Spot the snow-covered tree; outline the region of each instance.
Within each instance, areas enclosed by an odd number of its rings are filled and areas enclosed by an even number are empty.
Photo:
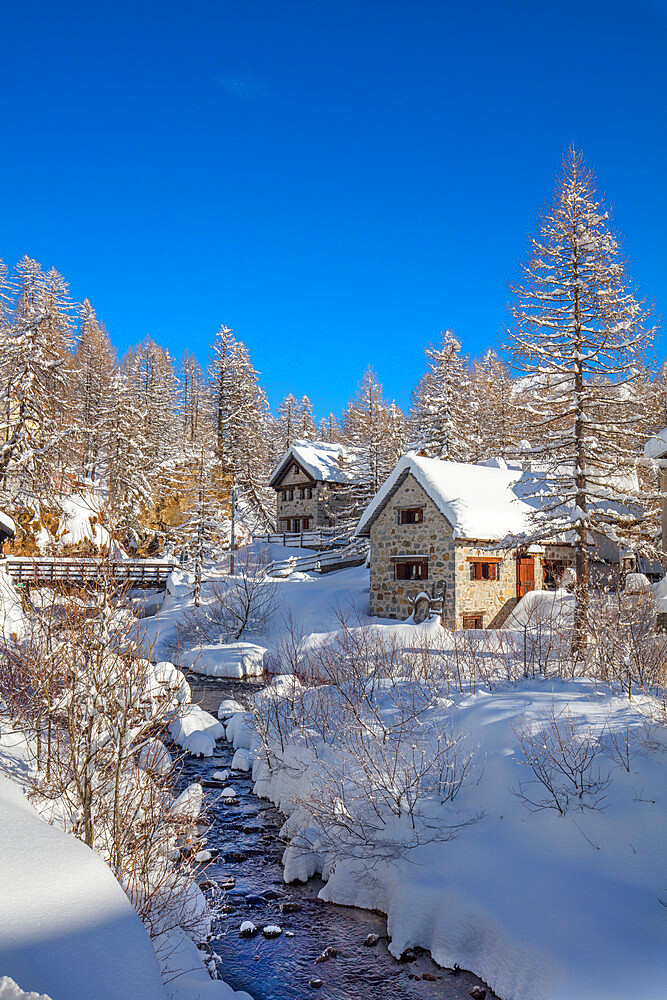
[[[281,452],[287,451],[291,445],[293,441],[299,437],[299,406],[298,402],[292,393],[288,393],[279,405],[278,409],[279,439],[279,447]]]
[[[509,458],[515,453],[517,444],[524,436],[515,397],[515,391],[508,366],[500,359],[495,351],[488,349],[480,360],[474,362],[470,376],[469,393],[470,408],[468,436],[469,461],[478,462],[491,458]]]
[[[308,396],[304,394],[299,401],[298,438],[313,440],[316,436],[316,430],[313,412],[313,406]]]
[[[179,367],[180,398],[179,407],[181,416],[182,436],[182,441],[185,448],[192,446],[198,441],[207,427],[206,412],[207,401],[204,375],[200,365],[195,356],[191,354],[186,350],[181,359]]]
[[[113,383],[116,361],[107,333],[98,321],[94,310],[89,300],[85,299],[81,306],[81,321],[73,366],[73,404],[76,417],[79,467],[84,476],[96,479],[99,465],[104,464],[102,419],[108,405]]]
[[[469,456],[470,401],[469,396],[470,382],[467,359],[461,356],[461,346],[452,333],[448,329],[442,334],[439,346],[429,346],[426,350],[427,369],[414,390],[411,415],[412,436],[411,447],[430,456],[451,461],[467,461]]]
[[[344,441],[350,447],[354,470],[358,483],[354,493],[354,511],[358,512],[375,494],[393,467],[401,450],[400,410],[393,403],[391,407],[385,401],[382,387],[373,369],[369,366],[362,378],[356,394],[349,403],[344,415],[343,432]]]
[[[540,500],[535,533],[544,538],[566,532],[573,533],[577,574],[575,632],[578,647],[585,643],[589,587],[589,543],[592,532],[608,537],[621,545],[635,548],[648,518],[637,486],[636,463],[640,442],[635,432],[640,419],[633,402],[633,387],[638,378],[644,352],[652,337],[648,310],[634,296],[616,237],[609,227],[609,216],[595,190],[594,181],[577,149],[571,148],[566,156],[552,205],[545,210],[523,271],[523,280],[512,288],[514,326],[511,337],[516,360],[535,388],[532,404],[541,439],[533,454],[540,459],[543,472],[538,481]]]
[[[212,401],[215,411],[215,425],[216,431],[215,454],[223,469],[233,476],[244,497],[264,521],[269,522],[271,518],[272,499],[267,490],[266,483],[271,456],[268,429],[269,411],[265,393],[259,385],[258,374],[251,362],[248,350],[242,342],[236,340],[231,329],[223,325],[217,332],[213,346],[213,357],[209,374]]]
[[[62,448],[70,418],[67,405],[69,389],[67,368],[72,344],[72,307],[66,282],[53,268],[45,275],[38,263],[26,256],[17,265],[19,295],[10,326],[5,328],[0,359],[0,383],[4,397],[2,408],[3,420],[0,436],[0,488],[6,488],[9,470],[19,481],[45,485],[62,466]]]

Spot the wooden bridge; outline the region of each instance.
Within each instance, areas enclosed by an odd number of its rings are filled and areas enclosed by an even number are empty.
[[[165,589],[168,576],[177,563],[146,560],[131,560],[112,562],[102,559],[8,557],[0,561],[0,566],[5,568],[16,586],[97,586],[109,573],[116,584],[131,588]]]

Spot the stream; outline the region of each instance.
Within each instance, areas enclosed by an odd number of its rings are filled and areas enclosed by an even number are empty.
[[[489,1000],[495,995],[471,973],[441,969],[424,950],[416,949],[399,963],[388,951],[386,919],[379,913],[321,902],[316,896],[323,883],[316,877],[303,884],[284,885],[281,858],[285,845],[277,838],[284,819],[273,806],[253,795],[251,775],[234,772],[227,781],[238,793],[238,805],[223,805],[219,793],[209,785],[207,792],[207,849],[220,854],[203,875],[210,885],[205,891],[215,913],[211,945],[221,977],[235,989],[248,991],[256,1000],[301,1000],[312,995],[327,1000],[406,1000],[412,998],[443,1000],[465,1000],[475,985],[486,989]],[[214,716],[222,699],[231,697],[245,704],[256,682],[206,678],[189,675],[194,700]],[[221,742],[213,758],[184,758],[181,765],[181,785],[200,780],[206,786],[215,770],[229,769],[234,751],[228,742]],[[260,929],[252,938],[239,938],[240,924],[249,919]],[[279,925],[283,934],[273,939],[264,938],[260,930],[268,925]],[[368,934],[378,935],[378,943],[370,947],[363,944]],[[327,948],[336,953],[320,963],[316,961]],[[234,879],[233,887],[223,888],[221,882]]]

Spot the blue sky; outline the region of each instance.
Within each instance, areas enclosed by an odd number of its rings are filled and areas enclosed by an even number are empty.
[[[148,333],[178,357],[186,347],[205,360],[214,331],[224,321],[246,342],[274,406],[286,392],[309,393],[319,414],[341,409],[369,362],[375,366],[388,394],[404,406],[423,365],[423,346],[450,326],[472,355],[500,339],[507,320],[507,284],[524,252],[541,204],[549,198],[564,150],[573,141],[583,149],[614,209],[615,226],[623,234],[634,278],[663,316],[667,303],[665,236],[667,229],[667,4],[663,0],[493,3],[254,0],[144,3],[4,5],[2,13],[3,56],[0,62],[0,255],[11,264],[25,252],[68,277],[74,298],[89,296],[121,351]]]

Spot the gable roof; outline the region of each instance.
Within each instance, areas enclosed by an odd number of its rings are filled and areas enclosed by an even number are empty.
[[[295,440],[277,465],[269,480],[269,486],[277,485],[290,462],[296,461],[314,481],[332,482],[349,484],[357,482],[358,478],[352,469],[353,453],[343,445],[320,441]]]
[[[409,453],[401,459],[362,515],[356,529],[356,534],[368,534],[371,526],[398,488],[408,475],[412,475],[451,525],[455,538],[468,538],[489,541],[502,539],[509,535],[518,535],[528,531],[532,507],[519,497],[515,489],[523,474],[521,469],[495,466],[491,467],[451,462],[419,456],[415,453]]]

